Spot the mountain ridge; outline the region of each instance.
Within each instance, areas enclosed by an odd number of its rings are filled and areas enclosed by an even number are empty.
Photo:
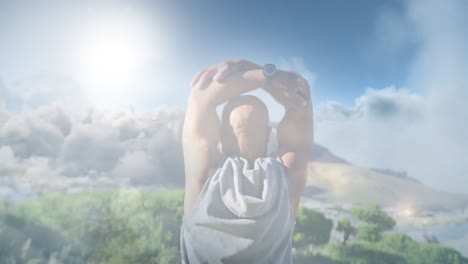
[[[346,160],[336,155],[326,148],[319,144],[315,144],[308,167],[308,172],[307,185],[304,191],[304,198],[317,199],[326,203],[339,204],[364,204],[375,202],[387,207],[416,208],[417,210],[430,211],[440,211],[463,210],[468,207],[468,195],[444,192],[425,185],[420,181],[409,176],[404,172],[395,171],[390,169],[365,168],[356,166]]]

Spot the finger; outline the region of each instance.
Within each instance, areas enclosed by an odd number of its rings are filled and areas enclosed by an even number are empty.
[[[290,105],[297,109],[297,108],[301,108],[305,106],[306,106],[307,102],[304,98],[296,93],[288,93],[285,98],[289,105]]]
[[[307,98],[307,101],[310,97],[310,88],[308,83],[306,79],[302,77],[299,77],[297,80],[297,85],[298,89],[303,96],[303,97]]]
[[[200,79],[197,85],[198,89],[201,90],[205,90],[210,85],[213,80],[213,77],[217,70],[216,68],[212,68],[208,70],[207,70]]]
[[[274,81],[273,82],[274,84],[283,90],[287,90],[288,89],[288,85],[286,77],[286,73],[283,71],[278,71],[278,72]]]
[[[194,87],[200,79],[203,74],[208,70],[206,69],[203,70],[197,73],[194,77],[191,82],[191,87]]]
[[[240,70],[238,66],[234,65],[224,64],[219,68],[218,72],[214,75],[213,80],[217,81],[218,82],[222,82],[230,77],[235,73],[239,72]]]
[[[229,69],[229,64],[225,63],[221,63],[217,68],[218,72],[214,75],[213,80],[220,82],[225,78],[227,73]]]
[[[245,60],[238,60],[238,65],[244,70],[249,71],[247,70],[252,70],[261,68],[261,66],[252,62]]]
[[[307,105],[309,101],[309,99],[307,95],[303,93],[300,89],[298,89],[295,94],[297,99],[299,103],[299,105],[303,106],[303,107],[307,106]]]

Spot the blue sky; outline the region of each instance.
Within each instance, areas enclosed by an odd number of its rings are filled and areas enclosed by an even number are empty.
[[[175,80],[170,84],[164,82],[164,86],[186,86],[192,76],[200,69],[218,61],[231,58],[246,58],[262,64],[271,62],[278,63],[299,58],[306,69],[313,72],[316,77],[314,85],[314,99],[318,102],[326,100],[336,100],[350,106],[367,87],[401,86],[405,81],[408,64],[413,54],[410,48],[389,58],[378,54],[375,43],[376,24],[382,12],[389,10],[401,11],[404,5],[399,1],[333,1],[300,1],[294,2],[272,1],[106,1],[101,2],[83,1],[72,3],[56,1],[20,1],[2,2],[0,10],[0,34],[7,37],[0,44],[0,76],[7,84],[42,73],[56,73],[73,77],[69,67],[73,62],[70,54],[75,51],[67,46],[76,30],[87,20],[91,20],[108,12],[131,9],[133,14],[148,17],[148,27],[155,32],[157,40],[164,48],[154,47],[155,52],[164,53],[164,59],[146,65],[148,71],[154,71],[154,75],[163,74],[160,70],[169,71]],[[165,96],[146,97],[141,102],[133,102],[138,107],[147,108],[160,103],[177,104],[182,102],[176,93],[166,93]],[[157,80],[148,80],[149,87],[158,85]]]
[[[252,58],[261,62],[276,61],[280,58],[288,59],[292,57],[299,57],[303,59],[306,66],[317,73],[316,92],[317,100],[333,99],[350,103],[367,87],[393,84],[400,85],[404,80],[409,55],[399,57],[397,63],[400,67],[395,67],[371,60],[371,56],[374,37],[376,20],[384,9],[401,9],[400,1],[300,1],[296,2],[274,1],[216,1],[206,2],[202,5],[195,1],[188,6],[175,1],[170,10],[175,13],[179,12],[183,31],[182,41],[190,44],[186,51],[191,54],[193,48],[200,57],[194,60],[204,63],[224,57],[236,56]]]
[[[468,129],[466,103],[468,99],[468,16],[468,0],[353,1],[326,0],[306,1],[87,1],[18,1],[0,1],[0,139],[12,136],[11,146],[16,146],[19,136],[28,135],[24,127],[13,129],[19,122],[1,126],[14,112],[26,119],[32,110],[43,116],[38,106],[50,106],[60,102],[66,108],[98,107],[113,111],[132,108],[142,112],[165,106],[184,107],[188,94],[190,81],[196,72],[217,62],[232,58],[245,58],[261,64],[273,63],[304,75],[312,83],[315,118],[315,137],[317,142],[358,166],[401,170],[435,188],[456,192],[465,192],[468,184]],[[271,99],[259,93],[269,106],[272,119],[276,122],[281,116],[281,109]],[[67,141],[63,138],[54,142]]]

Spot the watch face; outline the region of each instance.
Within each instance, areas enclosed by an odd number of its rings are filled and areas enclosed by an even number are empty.
[[[266,77],[273,77],[276,73],[277,71],[275,65],[271,64],[266,64],[263,68],[263,72]]]

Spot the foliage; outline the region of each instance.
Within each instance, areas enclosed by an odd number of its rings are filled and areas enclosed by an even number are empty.
[[[356,242],[343,247],[341,244],[331,244],[327,246],[326,251],[327,255],[332,259],[339,262],[349,264],[373,264],[377,263],[382,264],[407,264],[405,258],[396,252],[376,246],[371,243],[363,242]]]
[[[379,240],[366,238],[365,240],[360,239],[353,243],[346,246],[342,244],[333,244],[327,245],[325,252],[326,256],[335,261],[352,264],[359,263],[396,263],[419,264],[433,264],[437,263],[450,264],[468,264],[468,259],[464,258],[460,253],[452,249],[444,247],[439,245],[426,243],[419,243],[415,241],[407,235],[399,233],[388,233],[383,235],[379,233],[381,237]],[[379,232],[369,232],[369,234],[376,234]],[[363,225],[367,228],[373,225]],[[358,232],[365,229],[358,229]],[[367,242],[372,239],[374,242]]]
[[[45,232],[36,240],[43,244],[50,244],[50,241],[56,241],[60,244],[67,239],[72,245],[77,245],[82,253],[79,263],[179,263],[179,238],[182,215],[182,192],[143,192],[133,189],[123,189],[115,192],[84,193],[69,195],[51,195],[30,202],[15,208],[16,219],[15,224],[22,221],[39,223],[43,226],[30,225],[18,227],[19,231],[31,229],[32,234],[46,227],[49,233]],[[54,258],[69,249],[56,247],[46,252],[50,255],[41,255],[41,261],[49,260],[52,250],[56,251]],[[27,235],[23,238],[11,232],[8,236],[14,239],[22,238],[14,247],[21,249],[31,235]],[[11,258],[18,261],[22,258],[18,253],[12,254],[11,250],[3,253],[1,259]],[[46,234],[61,234],[54,238],[44,240]]]
[[[72,247],[74,256],[83,262],[100,263],[180,263],[179,243],[180,229],[183,211],[183,193],[179,191],[169,192],[144,192],[133,189],[126,188],[116,191],[84,193],[66,195],[60,194],[51,194],[29,202],[9,210],[16,218],[13,222],[18,223],[25,221],[36,225],[28,224],[29,228],[36,231],[42,229],[47,230],[41,237],[54,236],[47,241],[39,237],[33,238],[33,242],[41,242],[48,241],[47,244],[57,246],[43,251],[38,258],[46,262],[52,257],[57,258],[61,255],[72,254],[71,249],[60,246],[67,243]],[[321,213],[302,207],[298,211],[294,244],[303,246],[310,244],[323,244],[328,242],[333,224],[331,220],[325,218]],[[29,233],[21,237],[16,234],[10,233],[6,236],[20,240],[11,246],[0,244],[1,258],[5,260],[7,256],[17,261],[21,260],[20,251],[33,235]],[[25,231],[25,226],[18,226],[17,231]],[[16,249],[16,254],[10,254],[12,248]]]
[[[357,228],[357,237],[361,240],[371,242],[375,242],[380,240],[382,236],[380,227],[374,224],[365,224],[367,225],[362,225]]]
[[[351,223],[350,219],[348,218],[342,218],[344,219],[340,219],[337,226],[337,231],[343,233],[343,239],[342,244],[345,245],[349,238],[356,233],[356,229]]]
[[[334,259],[326,255],[325,255],[318,253],[308,252],[304,252],[306,253],[301,253],[297,254],[294,258],[294,264],[308,264],[312,263],[329,264],[345,264],[344,262]]]
[[[0,203],[0,264],[9,263],[157,263],[165,264],[180,263],[179,240],[183,209],[183,191],[147,192],[127,188],[115,191],[95,192],[63,195],[59,194],[48,195],[17,206],[13,206]],[[375,208],[367,211],[356,211],[362,221],[367,218],[367,223],[357,229],[358,239],[352,243],[328,244],[323,250],[319,249],[314,251],[301,250],[295,255],[294,263],[355,264],[378,263],[433,264],[437,263],[450,264],[468,264],[468,260],[456,251],[436,244],[418,243],[406,235],[397,233],[384,233],[380,231],[393,225],[384,214]],[[293,241],[295,247],[305,247],[311,244],[320,245],[328,242],[333,223],[322,214],[300,206]],[[352,226],[350,220],[345,218],[338,221],[337,230],[351,234]],[[374,228],[374,233],[367,230],[368,236],[378,234],[380,239],[373,239],[360,235],[366,229]]]
[[[300,206],[298,209],[296,220],[295,232],[293,236],[293,247],[302,247],[310,244],[317,245],[325,244],[329,242],[332,228],[333,228],[333,221],[325,217],[322,213]]]
[[[414,241],[412,238],[407,235],[399,233],[390,233],[384,235],[381,241],[378,242],[379,246],[384,248],[388,248],[400,253],[400,254],[404,255],[408,262],[409,263],[428,263],[426,262],[417,262],[422,260],[425,257],[421,255],[421,248],[418,242]]]
[[[415,241],[407,235],[399,233],[390,233],[384,235],[381,241],[379,241],[376,245],[382,248],[386,248],[400,253],[406,259],[409,264],[441,263],[462,264],[468,263],[468,259],[464,258],[460,253],[452,249],[435,244],[423,243],[419,243]]]
[[[382,231],[390,230],[393,229],[396,224],[395,220],[389,216],[382,210],[378,204],[371,204],[365,208],[356,207],[352,209],[352,213],[354,217],[363,222],[374,225],[374,226]]]
[[[396,224],[395,220],[389,216],[381,209],[379,205],[375,204],[371,204],[365,208],[355,207],[351,211],[353,216],[359,220],[365,223],[360,225],[357,229],[357,237],[361,240],[371,242],[375,242],[380,240],[382,236],[382,232],[391,230]]]
[[[399,233],[387,233],[383,234],[383,231],[391,231],[395,225],[395,221],[376,205],[371,205],[366,208],[353,208],[352,213],[354,217],[363,222],[356,230],[358,240],[351,244],[347,245],[344,243],[340,244],[331,244],[327,246],[324,252],[326,256],[335,261],[352,264],[381,263],[434,264],[436,263],[451,264],[468,264],[468,259],[464,258],[458,251],[438,245],[426,243],[419,243],[415,241],[407,235]],[[349,219],[343,218],[338,222],[337,231],[343,232],[348,228],[353,228]]]
[[[35,261],[35,263],[47,263],[49,260],[54,259],[63,263],[81,263],[81,254],[80,249],[68,241],[58,232],[40,225],[34,222],[19,217],[5,211],[0,211],[0,263],[21,263],[26,260]]]

